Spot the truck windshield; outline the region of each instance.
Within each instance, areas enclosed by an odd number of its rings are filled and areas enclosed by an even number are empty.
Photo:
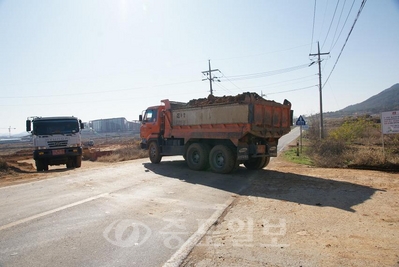
[[[77,120],[44,120],[42,121],[34,121],[33,124],[33,134],[38,135],[44,135],[65,134],[71,134],[79,132],[79,124]]]
[[[156,121],[157,111],[158,110],[147,110],[145,113],[143,120],[145,122],[154,122]]]

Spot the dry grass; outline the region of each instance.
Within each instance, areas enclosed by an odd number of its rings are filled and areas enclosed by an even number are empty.
[[[122,146],[122,147],[115,150],[109,155],[103,156],[98,158],[97,161],[102,162],[116,162],[123,161],[132,160],[140,158],[144,158],[148,157],[148,151],[144,150],[141,149],[139,145],[139,141],[132,141],[134,142],[129,142]]]
[[[377,121],[370,116],[363,116],[365,117],[341,119],[341,124],[335,119],[334,125],[327,130],[326,137],[321,141],[318,136],[319,132],[317,129],[319,124],[312,124],[306,136],[309,141],[309,148],[307,152],[309,156],[316,166],[321,167],[348,167],[398,170],[399,172],[399,135],[394,135],[386,136],[384,141],[385,147],[385,153],[383,153],[382,145],[382,141],[379,121]]]
[[[5,159],[4,159],[0,157],[0,172],[5,172],[9,170],[9,167]]]
[[[337,140],[326,139],[322,140],[318,140],[312,141],[310,146],[307,152],[310,157],[315,165],[319,167],[345,167],[348,160],[349,160],[345,154],[347,150],[347,146],[344,142]]]

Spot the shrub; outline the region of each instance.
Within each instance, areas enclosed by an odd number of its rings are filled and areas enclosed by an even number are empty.
[[[5,159],[1,158],[0,159],[0,171],[4,172],[9,170],[9,167]]]
[[[351,162],[349,162],[353,165],[362,166],[381,166],[385,164],[385,161],[384,156],[381,149],[379,149],[368,147],[360,147],[358,148],[353,150],[353,152],[351,156]]]
[[[323,167],[342,167],[346,165],[347,159],[345,152],[346,152],[346,144],[342,141],[331,138],[327,138],[329,139],[317,140],[312,141],[310,146],[308,152],[312,160],[316,166]]]
[[[347,143],[361,143],[369,145],[373,143],[378,143],[381,135],[379,130],[380,128],[378,124],[373,121],[371,117],[367,116],[355,118],[350,119],[346,119],[343,124],[339,127],[329,132],[329,137],[337,140],[341,140]]]

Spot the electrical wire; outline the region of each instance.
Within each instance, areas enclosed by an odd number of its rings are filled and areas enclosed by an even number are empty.
[[[122,102],[137,100],[137,97],[131,98],[133,97],[126,97],[124,98],[120,98],[96,100],[90,100],[90,102],[86,101],[75,101],[74,104],[84,104],[86,107],[88,104],[97,103]],[[39,102],[25,104],[27,103],[21,104],[6,104],[1,106],[11,107],[15,107],[22,106],[24,107],[29,106],[54,106],[52,105],[59,106],[70,105],[70,103],[66,103],[65,101],[61,102],[53,102],[37,103]],[[158,94],[154,95],[146,95],[140,96],[140,99],[146,99],[161,98],[159,99],[167,98],[171,96],[191,95],[195,93],[202,94],[202,90],[197,92],[189,91],[187,89],[187,91],[183,93],[181,92],[172,94],[167,92],[167,96],[163,96],[163,97]]]
[[[310,86],[301,88],[294,89],[282,91],[269,93],[263,93],[266,95],[277,94],[289,92],[298,91],[307,89],[315,87],[318,87],[318,85],[314,85]]]
[[[261,78],[269,76],[277,75],[305,68],[309,67],[309,64],[308,63],[304,64],[288,68],[258,73],[246,74],[241,75],[227,76],[223,78],[230,79],[230,81],[244,80],[249,79]]]
[[[190,81],[186,81],[173,83],[165,84],[161,84],[150,86],[135,87],[123,89],[110,90],[100,91],[85,92],[75,93],[66,94],[46,95],[41,95],[21,96],[16,96],[12,97],[4,96],[0,96],[0,99],[16,99],[37,98],[58,97],[68,96],[87,95],[88,95],[108,93],[120,92],[125,91],[129,91],[140,90],[148,88],[160,87],[167,86],[175,85],[192,83],[196,82],[200,82],[200,80],[194,80]]]
[[[230,94],[233,94],[232,91],[221,84],[220,83],[216,83],[217,86],[221,88],[225,91]]]
[[[334,71],[337,64],[342,54],[345,47],[352,32],[357,22],[364,7],[367,1],[368,0],[363,0],[360,7],[354,22],[350,30],[343,46],[339,54],[331,71],[323,85],[323,87],[324,87],[326,83],[327,83],[333,72]]]
[[[331,46],[330,51],[332,51],[336,45],[344,29],[350,15],[356,0],[353,0],[352,4],[346,18],[344,23],[336,40],[335,43]]]
[[[252,86],[246,87],[242,87],[241,89],[257,88],[261,87],[263,88],[274,87],[278,87],[285,86],[288,84],[297,83],[294,81],[302,80],[306,81],[310,81],[314,79],[316,79],[315,75],[311,75],[303,77],[279,82],[263,85]],[[312,79],[308,79],[311,77],[312,77]]]
[[[322,45],[322,51],[324,47],[324,45],[327,39],[329,34],[335,18],[336,12],[340,2],[340,0],[338,0],[334,11],[333,16],[331,20],[331,22],[328,29],[325,39]]]
[[[220,72],[223,76],[225,78],[233,85],[238,89],[241,90],[241,88],[239,87],[230,80],[224,73],[220,71]]]
[[[343,12],[345,8],[347,0],[345,0],[343,5],[341,9],[340,15],[338,20],[336,28],[334,32],[334,36],[333,36],[330,48],[330,52],[331,50],[331,48],[333,44],[338,30],[340,22],[341,22],[341,17],[342,19]]]
[[[309,54],[311,53],[313,44],[314,32],[315,26],[316,10],[316,0],[314,2],[314,7],[313,22],[312,30],[311,41],[311,45]]]
[[[273,54],[287,51],[292,50],[299,48],[308,46],[310,44],[304,44],[302,45],[301,45],[290,48],[279,50],[272,51],[270,52],[262,53],[250,55],[238,56],[226,58],[218,58],[211,60],[214,61],[222,61],[226,60],[237,59],[251,57],[258,57],[264,55]]]

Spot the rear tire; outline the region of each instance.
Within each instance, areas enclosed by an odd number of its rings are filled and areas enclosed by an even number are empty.
[[[210,166],[212,170],[213,171],[217,173],[222,173],[224,174],[232,172],[236,166],[236,159],[234,154],[232,150],[228,147],[224,145],[215,145],[210,152],[209,160]]]
[[[248,169],[251,170],[255,170],[262,169],[266,162],[266,158],[264,157],[261,157],[257,158],[251,158],[248,160],[244,162],[244,166]]]
[[[75,166],[76,168],[80,168],[81,167],[82,157],[83,156],[76,156],[75,161]]]
[[[157,142],[154,141],[149,144],[149,157],[151,162],[155,164],[157,164],[161,161],[162,157],[160,153],[160,149],[157,143]]]
[[[209,149],[207,145],[198,143],[192,143],[187,150],[186,157],[186,161],[190,169],[198,171],[206,169],[208,167],[209,157]]]
[[[266,167],[269,163],[270,161],[270,157],[266,157],[265,160],[266,158],[264,165],[260,168],[262,169]]]

